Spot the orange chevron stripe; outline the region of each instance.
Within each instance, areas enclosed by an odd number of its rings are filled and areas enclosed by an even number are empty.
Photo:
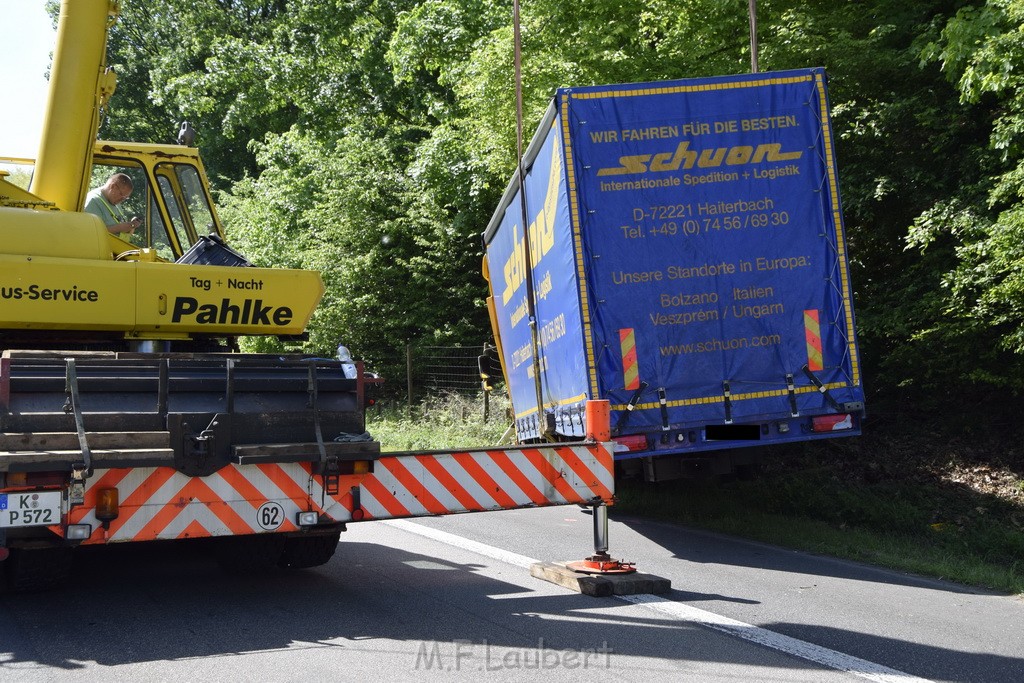
[[[566,500],[570,502],[580,502],[584,500],[568,483],[562,475],[543,456],[537,449],[523,449],[523,453],[534,466],[556,489],[562,496]]]
[[[572,448],[563,446],[555,449],[557,453],[576,474],[584,484],[588,486],[592,492],[603,500],[608,500],[612,498],[612,493],[579,458]]]
[[[257,466],[279,489],[285,496],[294,500],[305,502],[310,497],[308,491],[293,480],[278,464],[271,463],[269,464],[261,464]]]
[[[449,491],[466,510],[480,510],[484,508],[472,496],[440,463],[436,457],[428,455],[418,455],[417,459],[445,489]]]
[[[197,520],[193,520],[178,536],[177,538],[202,538],[209,537],[210,533],[200,525]]]
[[[614,473],[614,458],[612,452],[601,445],[595,444],[587,446],[588,450],[597,461],[602,468],[610,474]]]
[[[392,517],[410,517],[412,515],[383,485],[375,476],[368,476],[363,480],[362,485],[365,491],[371,495]],[[378,466],[381,466],[384,461],[392,458],[378,460]],[[367,520],[373,517],[367,510]]]
[[[107,537],[113,537],[150,498],[162,486],[176,474],[176,470],[169,467],[159,467],[154,470],[139,487],[126,498],[120,502],[119,507],[120,513],[117,519],[111,521],[107,533]]]
[[[191,478],[176,494],[177,500],[161,505],[155,515],[133,536],[133,540],[154,540],[193,500],[206,506],[233,534],[253,534],[253,528],[236,512],[226,503],[219,499],[216,493],[201,479]],[[204,529],[206,537],[211,534]]]
[[[217,474],[240,495],[242,499],[247,501],[252,505],[254,509],[258,509],[262,503],[266,501],[266,496],[255,487],[239,470],[234,467],[229,466],[218,471]]]
[[[449,512],[446,506],[439,501],[426,489],[425,485],[414,476],[404,465],[399,458],[386,458],[378,462],[388,461],[386,467],[395,478],[429,513],[437,515]]]
[[[518,467],[516,467],[508,456],[504,451],[487,451],[488,454],[491,458],[502,470],[523,492],[532,502],[538,505],[544,505],[548,503],[546,496],[537,489],[534,485]]]
[[[507,494],[469,453],[456,453],[452,456],[474,480],[501,506],[507,508],[519,507],[517,503]]]
[[[189,503],[187,491],[191,487],[189,482],[176,493],[179,500],[162,505],[154,505],[155,513],[146,524],[132,535],[132,540],[152,540],[156,539],[160,531],[166,527]],[[207,536],[211,535],[203,528],[203,533]]]

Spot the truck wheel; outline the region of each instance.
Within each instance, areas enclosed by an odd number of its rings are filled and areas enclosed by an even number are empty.
[[[50,548],[12,548],[9,558],[3,563],[7,588],[11,593],[23,593],[49,590],[66,584],[70,580],[73,555],[73,549],[68,547],[54,547]]]
[[[216,554],[218,562],[225,571],[235,574],[250,574],[266,572],[277,567],[284,551],[284,538],[279,534],[260,534],[217,539]]]
[[[289,569],[301,569],[319,566],[328,562],[334,554],[340,539],[340,531],[335,531],[331,533],[291,537],[285,540],[284,553],[279,562],[279,566]]]

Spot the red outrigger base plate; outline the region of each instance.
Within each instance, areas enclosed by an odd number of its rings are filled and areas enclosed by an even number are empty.
[[[636,572],[636,568],[635,563],[622,561],[613,559],[606,554],[599,554],[587,558],[583,560],[570,562],[566,564],[567,568],[577,572],[591,574],[628,574]]]

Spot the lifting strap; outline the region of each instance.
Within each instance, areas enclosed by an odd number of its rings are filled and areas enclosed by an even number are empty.
[[[69,501],[72,505],[84,503],[85,481],[88,477],[92,468],[92,457],[86,436],[80,402],[77,372],[74,358],[66,358],[65,385],[66,400],[63,409],[66,414],[73,414],[77,432],[82,458],[81,462],[72,464],[71,483],[69,489]]]

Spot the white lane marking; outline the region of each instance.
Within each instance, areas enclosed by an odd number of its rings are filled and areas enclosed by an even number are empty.
[[[453,546],[483,555],[502,562],[528,569],[539,560],[534,559],[446,532],[401,519],[395,520],[385,520],[381,523]]]
[[[809,661],[879,683],[933,683],[927,680],[875,663],[697,608],[654,595],[623,595],[613,597],[678,619],[737,637]],[[384,524],[519,567],[528,568],[539,560],[406,520],[384,520]]]
[[[739,621],[655,595],[623,595],[614,597],[624,601],[643,606],[663,614],[673,616],[683,621],[697,624],[807,660],[880,683],[927,683],[931,682],[891,668]]]

